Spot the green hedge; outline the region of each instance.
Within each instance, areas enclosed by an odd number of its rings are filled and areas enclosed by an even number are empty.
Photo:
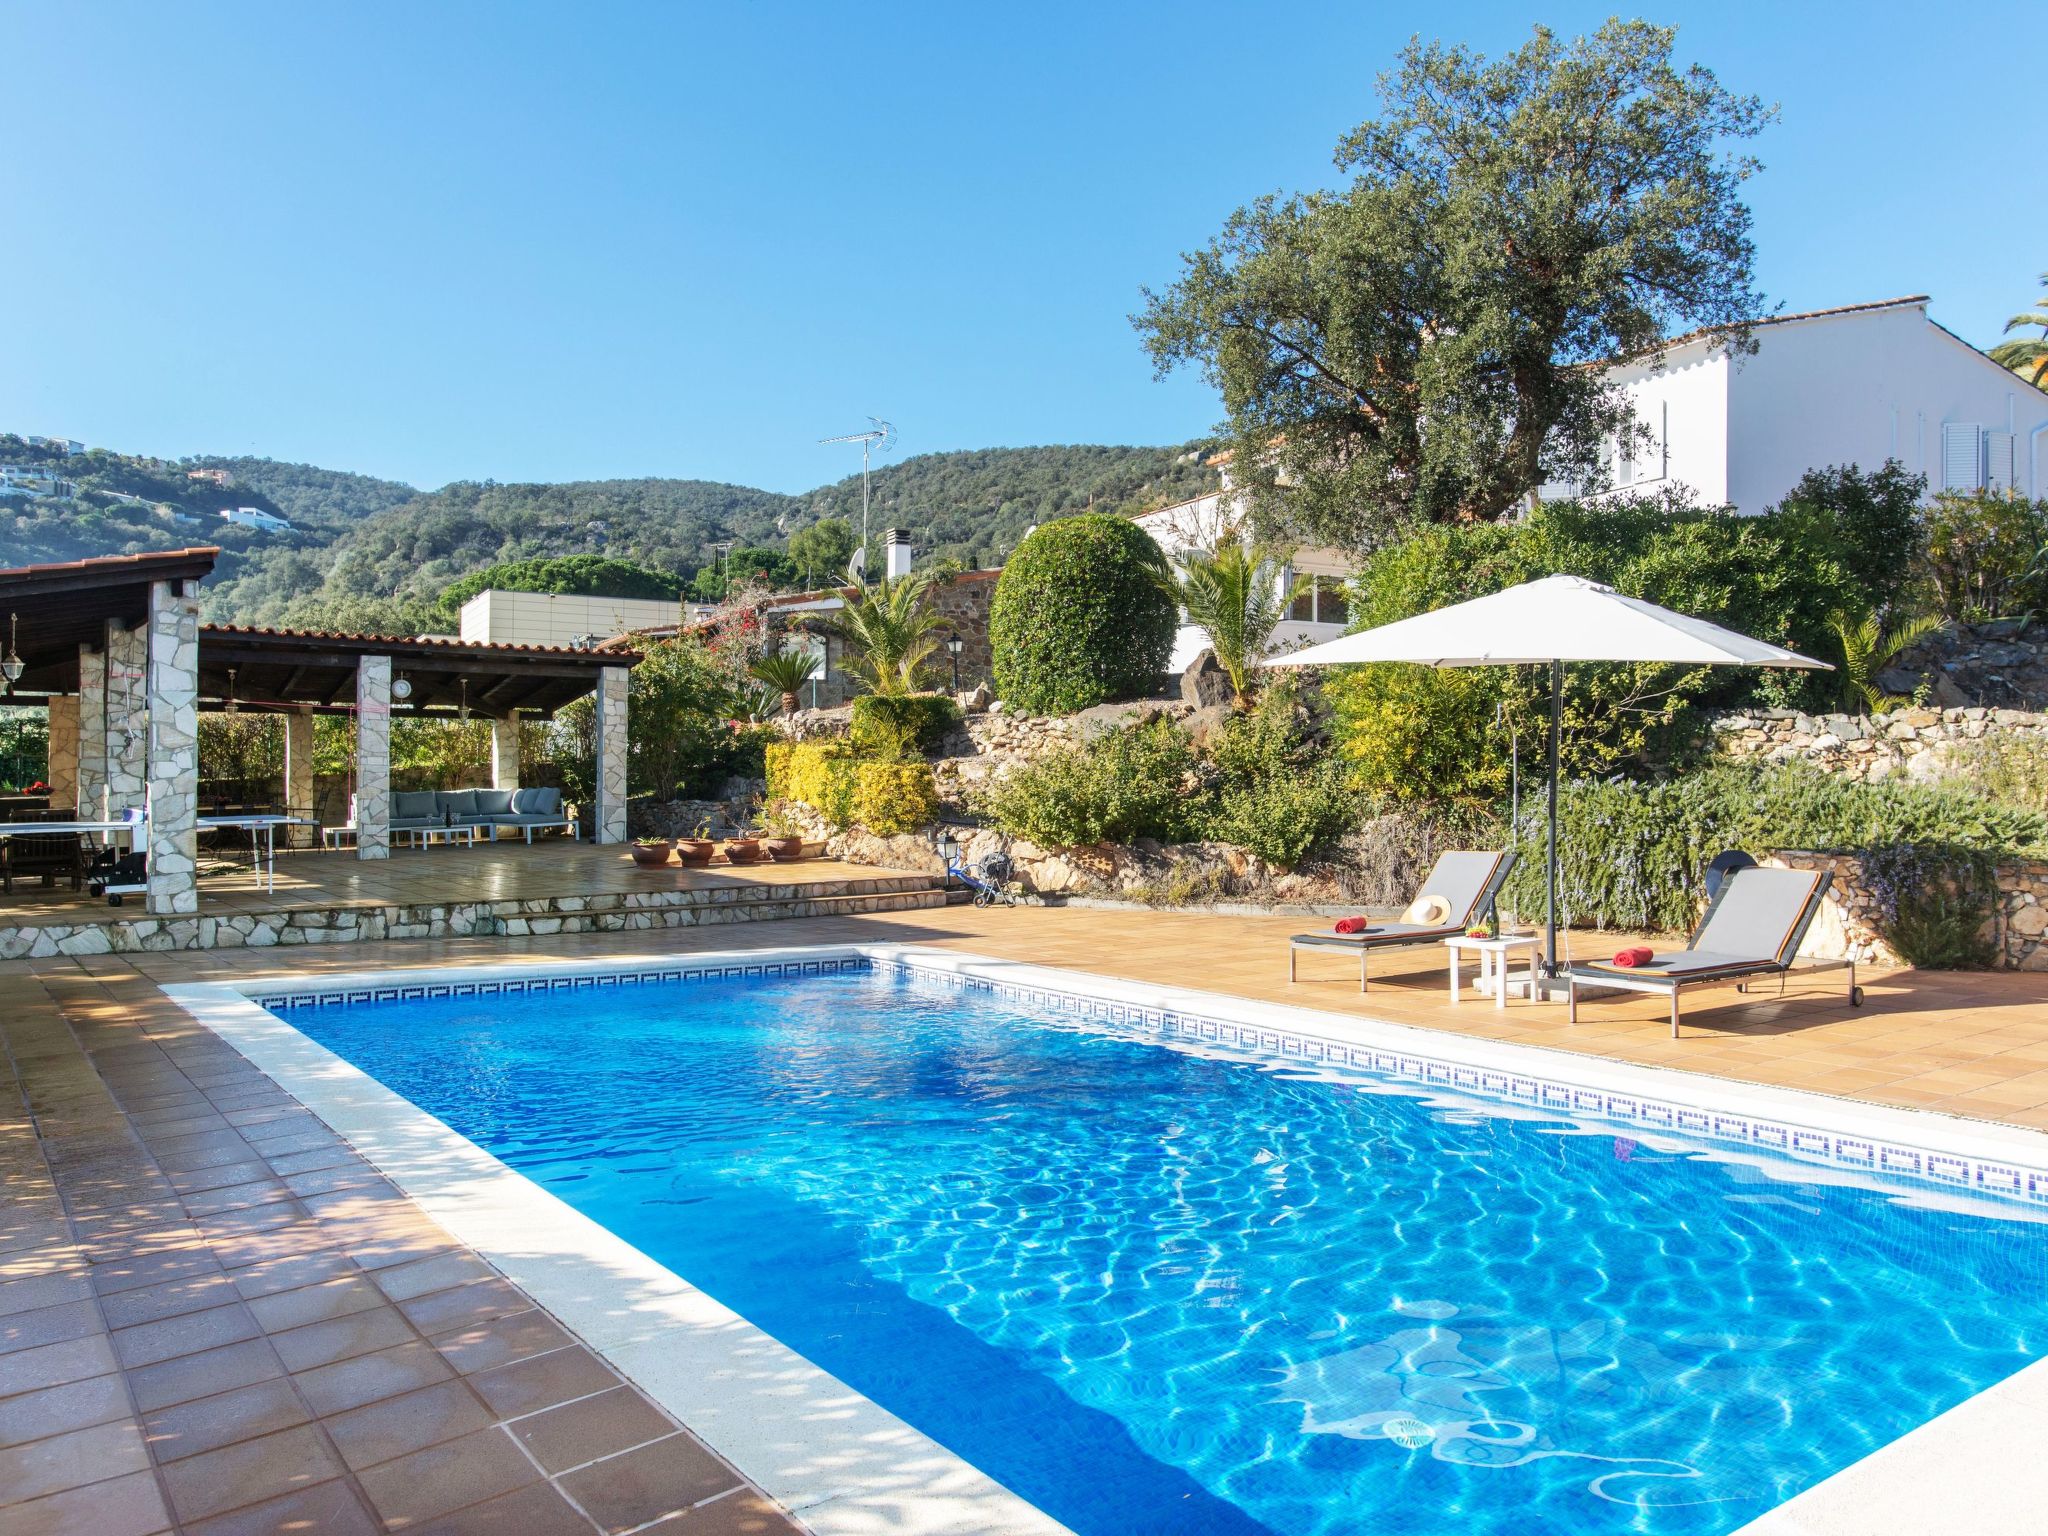
[[[768,798],[800,802],[817,810],[836,831],[858,823],[880,836],[913,831],[936,820],[938,810],[936,782],[929,764],[863,760],[843,742],[770,743],[765,752]]]
[[[1688,930],[1698,918],[1706,864],[1722,850],[1739,849],[1759,856],[1778,848],[1868,853],[1905,847],[1921,850],[1922,861],[1952,865],[2048,847],[2048,815],[2003,806],[1967,793],[1913,785],[1846,781],[1801,764],[1768,768],[1727,764],[1661,783],[1579,782],[1566,785],[1560,795],[1560,910],[1565,921],[1611,928],[1674,932]],[[1544,909],[1545,813],[1539,786],[1526,797],[1517,842],[1521,860],[1504,898],[1521,919],[1539,919]]]
[[[856,754],[882,762],[904,762],[939,752],[950,731],[962,721],[961,710],[951,698],[941,694],[917,694],[890,696],[869,694],[856,697],[852,703],[849,740]]]
[[[1068,713],[1108,701],[1141,696],[1156,688],[1169,662],[1179,611],[1167,588],[1168,570],[1163,553],[1152,538],[1126,518],[1088,513],[1041,526],[1018,546],[1004,568],[991,603],[990,631],[997,694],[1019,709],[1040,714]]]

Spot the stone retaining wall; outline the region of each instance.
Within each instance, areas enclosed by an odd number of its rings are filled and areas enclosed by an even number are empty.
[[[2048,714],[2002,709],[1972,708],[1932,709],[1908,708],[1877,716],[1837,714],[1811,715],[1790,711],[1750,711],[1721,717],[1711,724],[1717,751],[1726,758],[1772,762],[1804,760],[1851,779],[1874,781],[1895,777],[1924,782],[1944,777],[1959,756],[1988,736],[2048,743]]]
[[[1828,870],[1835,879],[1800,953],[1816,957],[1850,959],[1882,966],[1895,966],[1905,963],[1882,935],[1883,906],[1866,877],[1862,860],[1854,853],[1790,850],[1768,856],[1763,862],[1790,868]],[[1995,952],[1997,968],[2048,972],[2048,860],[2017,859],[1998,864],[1995,871],[1996,902],[1982,935]]]
[[[126,918],[0,928],[0,959],[456,937],[520,937],[545,934],[626,931],[791,917],[908,910],[945,904],[944,892],[931,881],[914,877],[804,881],[460,903],[379,905],[286,909],[270,913]]]

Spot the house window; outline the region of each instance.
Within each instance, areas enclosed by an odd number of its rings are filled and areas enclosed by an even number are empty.
[[[1324,575],[1303,575],[1298,578],[1294,596],[1289,607],[1287,617],[1296,622],[1339,624],[1348,623],[1348,605],[1343,581],[1336,577]]]
[[[1957,492],[1975,492],[1984,488],[1983,431],[1980,425],[1963,423],[1943,423],[1941,430],[1941,490]]]

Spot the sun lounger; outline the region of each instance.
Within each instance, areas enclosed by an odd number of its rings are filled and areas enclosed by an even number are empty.
[[[1680,992],[1688,986],[1733,985],[1742,991],[1753,981],[1776,976],[1781,989],[1833,877],[1827,872],[1755,867],[1734,869],[1721,882],[1685,949],[1655,954],[1644,964],[1626,968],[1609,961],[1573,963],[1566,974],[1571,1021],[1577,1021],[1578,990],[1581,985],[1669,995],[1672,1036],[1679,1035]],[[1805,960],[1801,970],[1847,969],[1849,1005],[1861,1007],[1864,991],[1856,984],[1854,961]]]
[[[1359,954],[1361,992],[1367,989],[1368,957],[1376,950],[1435,942],[1464,932],[1489,911],[1516,861],[1512,852],[1459,851],[1442,854],[1418,893],[1417,900],[1431,895],[1442,897],[1450,912],[1442,923],[1426,925],[1399,921],[1376,922],[1357,934],[1311,933],[1294,935],[1289,942],[1289,981],[1295,981],[1297,954],[1300,949],[1335,949]]]

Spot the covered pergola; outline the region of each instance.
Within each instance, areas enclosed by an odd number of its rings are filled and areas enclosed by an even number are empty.
[[[394,717],[490,719],[494,788],[518,787],[518,722],[551,717],[563,704],[595,692],[597,702],[596,840],[622,842],[626,834],[627,677],[639,654],[199,623],[196,588],[212,570],[218,548],[196,548],[0,570],[0,620],[7,622],[20,672],[2,702],[49,708],[51,806],[74,807],[81,821],[118,821],[135,812],[147,817],[148,911],[169,914],[197,911],[198,713],[206,707],[277,713],[286,721],[285,805],[302,814],[313,805],[313,718],[321,713],[356,717],[356,857],[383,859],[390,849],[390,721]]]

